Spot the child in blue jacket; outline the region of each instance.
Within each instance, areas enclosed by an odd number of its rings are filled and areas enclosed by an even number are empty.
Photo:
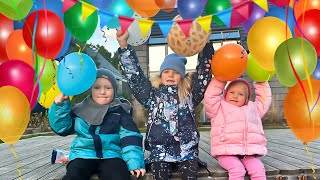
[[[129,172],[138,176],[145,174],[144,161],[144,155],[142,149],[142,136],[132,118],[132,108],[130,104],[127,100],[116,97],[117,87],[116,79],[111,72],[105,69],[97,69],[97,79],[89,91],[89,95],[80,103],[71,109],[71,103],[68,97],[62,94],[57,95],[53,104],[49,110],[49,120],[52,130],[59,135],[66,136],[74,133],[77,135],[71,144],[69,158],[70,161],[67,166],[67,172],[63,179],[66,180],[88,180],[94,174],[98,174],[100,180],[129,180],[130,176]]]

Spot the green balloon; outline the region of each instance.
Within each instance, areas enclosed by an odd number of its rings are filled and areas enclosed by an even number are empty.
[[[315,49],[313,45],[303,38],[290,38],[280,44],[275,53],[274,60],[275,71],[277,75],[279,81],[283,86],[290,87],[294,86],[298,81],[294,74],[294,73],[290,64],[288,53],[289,52],[292,63],[295,70],[301,80],[305,80],[307,77],[304,66],[303,59],[305,59],[307,69],[310,77],[311,73],[312,74],[316,67],[317,61],[317,54]]]
[[[41,78],[40,76],[41,92],[43,93],[47,92],[53,86],[55,82],[57,70],[57,66],[53,59],[45,59],[42,57],[38,55],[36,55],[36,72],[39,77],[41,72],[42,71]],[[42,68],[44,68],[43,71],[42,70]],[[45,67],[44,65],[45,63]]]
[[[208,0],[206,6],[206,15],[215,14],[222,11],[226,10],[232,7],[230,0]],[[223,21],[220,20],[217,16],[213,16],[212,19],[214,22],[220,25],[224,25]]]
[[[259,82],[264,82],[270,79],[274,76],[275,72],[276,71],[267,71],[263,69],[260,65],[258,65],[256,61],[250,53],[248,56],[248,61],[247,65],[246,70],[247,75],[253,80]]]
[[[97,10],[92,13],[89,17],[83,21],[82,20],[82,2],[78,2],[64,13],[64,21],[65,25],[68,30],[74,37],[80,41],[84,42],[88,40],[93,34],[94,33],[97,26],[98,18],[98,14]],[[88,0],[82,0],[85,2],[91,4]]]
[[[0,2],[0,13],[12,20],[20,20],[26,17],[31,9],[33,5],[33,0],[3,0],[1,1]]]

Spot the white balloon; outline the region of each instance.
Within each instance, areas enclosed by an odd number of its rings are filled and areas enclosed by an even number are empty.
[[[149,38],[151,34],[151,28],[145,37],[142,37],[141,31],[138,23],[137,19],[147,19],[145,18],[141,18],[143,17],[135,13],[133,17],[134,18],[136,19],[130,26],[128,29],[128,31],[130,35],[128,39],[127,43],[133,46],[138,46],[144,44]]]

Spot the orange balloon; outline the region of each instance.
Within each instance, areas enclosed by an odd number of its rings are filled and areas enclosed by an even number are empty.
[[[142,16],[148,18],[155,16],[160,10],[160,9],[157,5],[154,0],[126,0],[127,4],[137,13]]]
[[[215,78],[221,81],[231,81],[241,76],[245,70],[247,65],[248,60],[248,56],[246,51],[241,45],[235,44],[231,43],[233,44],[227,44],[218,49],[213,56],[211,63],[212,72]]]
[[[297,1],[295,5],[293,3],[294,10],[294,14],[297,20],[305,11],[312,9],[319,9],[320,11],[320,1],[318,0],[301,0]],[[305,4],[305,2],[306,3],[306,7]],[[293,1],[294,3],[294,0]],[[305,6],[305,9],[304,7]]]
[[[4,142],[8,144],[13,144],[19,140],[23,134],[26,129],[30,119],[30,105],[28,100],[22,91],[12,86],[4,86],[0,88],[0,139]]]
[[[25,42],[23,38],[22,30],[21,29],[11,32],[7,40],[6,47],[7,56],[12,60],[20,60],[25,62],[31,66],[32,67],[34,67],[34,64],[32,60],[32,51]]]
[[[304,96],[303,91],[299,83],[294,86],[290,88],[284,100],[284,115],[289,126],[292,131],[298,139],[305,143],[313,141],[320,137],[320,102],[316,102],[319,95],[320,87],[320,80],[315,80],[312,76],[311,81],[313,93],[313,99],[311,99],[311,95],[307,80],[302,81],[303,86],[305,90],[309,105],[311,113],[311,120],[310,120],[308,111],[308,107]]]
[[[171,12],[173,11],[175,6],[177,2],[177,0],[155,0],[155,2],[159,8],[167,12]]]

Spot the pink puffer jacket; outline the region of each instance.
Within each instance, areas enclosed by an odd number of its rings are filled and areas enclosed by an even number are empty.
[[[222,95],[222,93],[226,83],[215,79],[210,82],[210,83],[205,93],[204,102],[206,114],[211,120],[211,130],[210,134],[211,138],[211,152],[212,156],[225,155],[258,155],[263,156],[267,154],[266,143],[266,138],[265,138],[261,119],[268,110],[271,104],[271,90],[269,84],[261,83],[254,83],[254,85],[256,96],[255,101],[249,101],[246,105],[239,107],[233,105],[225,101]]]

